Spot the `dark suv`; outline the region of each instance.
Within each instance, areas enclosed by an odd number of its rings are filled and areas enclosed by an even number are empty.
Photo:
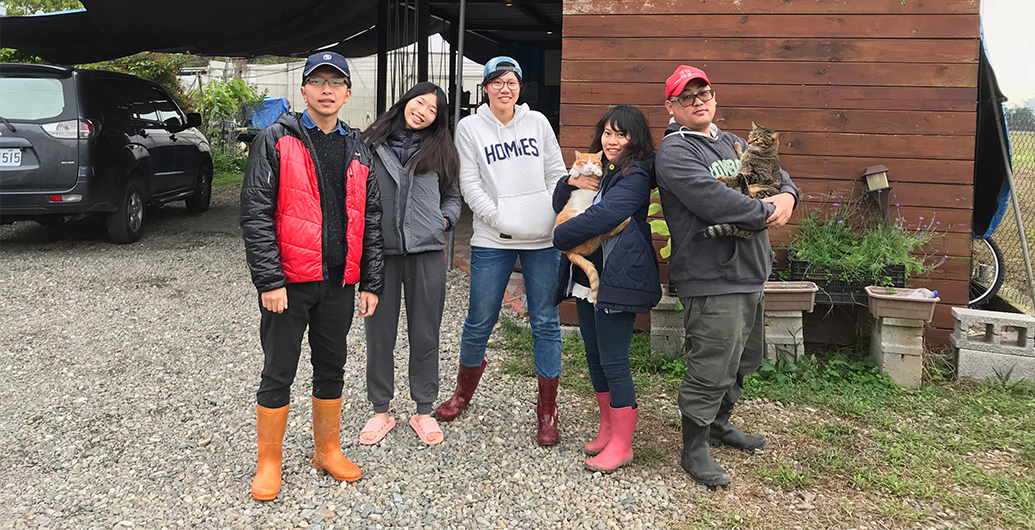
[[[212,163],[208,140],[195,127],[202,123],[199,113],[184,114],[164,89],[149,80],[116,73],[32,64],[0,64],[0,224],[30,219],[49,226],[95,214],[103,216],[111,239],[118,243],[134,242],[141,237],[146,207],[184,199],[189,212],[207,211],[211,197]]]

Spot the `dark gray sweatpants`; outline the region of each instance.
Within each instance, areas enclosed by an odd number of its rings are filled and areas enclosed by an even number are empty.
[[[688,369],[679,391],[679,406],[682,414],[702,426],[711,425],[722,402],[736,403],[743,394],[745,377],[758,369],[764,356],[764,299],[763,292],[682,298],[687,341],[690,349],[687,358]]]
[[[402,294],[404,290],[409,341],[408,373],[411,398],[417,403],[417,414],[430,414],[439,391],[439,335],[444,307],[446,276],[444,256],[440,250],[416,254],[385,257],[385,288],[373,315],[364,319],[367,348],[367,394],[376,414],[387,412],[394,394],[394,356]]]

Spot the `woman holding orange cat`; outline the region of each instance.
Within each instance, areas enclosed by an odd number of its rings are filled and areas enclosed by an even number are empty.
[[[581,268],[574,266],[562,255],[555,304],[574,296],[590,374],[600,410],[600,424],[597,438],[586,444],[583,451],[594,456],[585,462],[587,468],[606,473],[633,461],[632,439],[637,419],[635,392],[629,361],[629,351],[636,314],[648,312],[661,298],[659,275],[647,217],[653,180],[652,160],[654,148],[648,124],[643,114],[633,106],[619,105],[609,110],[598,123],[590,152],[602,152],[603,177],[569,176],[561,180],[554,193],[554,210],[561,213],[575,189],[598,190],[593,203],[582,213],[558,225],[554,233],[554,246],[563,251],[570,250],[600,235],[607,234],[629,219],[628,226],[608,239],[588,257],[600,277],[594,305],[591,283]]]

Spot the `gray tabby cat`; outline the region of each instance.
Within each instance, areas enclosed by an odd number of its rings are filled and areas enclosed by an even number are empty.
[[[776,195],[780,192],[782,180],[778,156],[779,133],[752,122],[752,127],[747,140],[749,147],[743,153],[740,143],[735,144],[735,149],[741,161],[738,173],[732,176],[721,176],[716,178],[733,189],[738,189],[749,197],[759,199]],[[725,236],[732,236],[748,239],[755,237],[760,231],[744,230],[732,224],[718,224],[707,227],[693,236],[693,241],[700,241]]]

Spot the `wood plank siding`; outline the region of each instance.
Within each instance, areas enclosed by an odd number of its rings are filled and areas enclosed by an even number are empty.
[[[663,106],[665,78],[681,63],[703,68],[712,80],[718,100],[717,126],[744,137],[752,120],[781,131],[781,163],[803,191],[799,214],[846,194],[860,193],[862,169],[875,164],[887,165],[898,211],[910,228],[937,222],[940,234],[925,251],[935,259],[949,258],[944,266],[912,284],[938,289],[943,299],[927,337],[944,343],[953,324],[949,306],[967,304],[979,41],[979,0],[654,0],[564,0],[560,143],[570,164],[572,148],[587,148],[596,122],[610,104],[634,104],[646,113],[658,142],[669,117]],[[818,320],[814,313],[805,332],[807,340],[835,339],[852,316]],[[787,245],[796,229],[793,224],[770,233],[774,246]],[[667,264],[662,264],[663,281],[667,279]]]

